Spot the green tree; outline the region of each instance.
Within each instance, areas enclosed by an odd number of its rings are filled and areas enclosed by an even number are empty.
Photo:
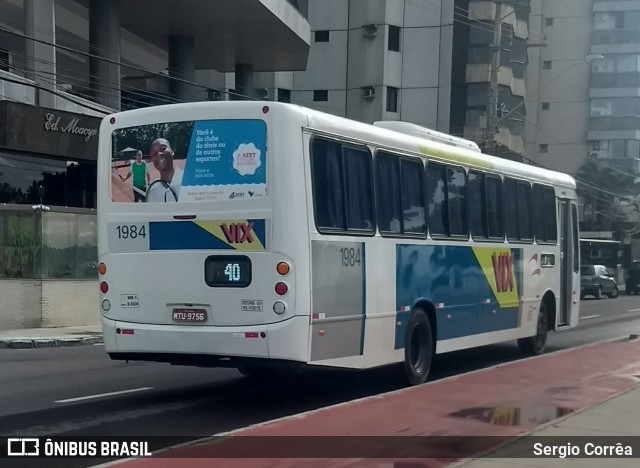
[[[153,141],[158,138],[164,138],[169,141],[176,154],[176,158],[186,158],[191,138],[194,122],[176,122],[172,123],[155,124],[119,129],[114,132],[113,139],[114,159],[121,159],[121,153],[124,149],[129,148],[141,150],[143,154],[148,155],[150,146]],[[133,156],[127,156],[123,159],[129,159]]]

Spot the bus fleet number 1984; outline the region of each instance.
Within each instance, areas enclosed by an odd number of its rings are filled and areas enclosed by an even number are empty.
[[[341,263],[343,267],[353,267],[361,264],[361,257],[360,248],[340,248],[341,258]]]
[[[119,225],[116,227],[118,235],[118,239],[127,239],[146,238],[146,228],[144,224],[139,226],[135,225]]]

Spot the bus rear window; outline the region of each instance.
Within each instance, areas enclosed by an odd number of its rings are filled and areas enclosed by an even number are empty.
[[[205,121],[188,121],[143,125],[115,130],[112,135],[111,176],[111,197],[113,202],[126,203],[187,202],[232,200],[260,198],[266,196],[266,123],[261,120],[209,120]]]

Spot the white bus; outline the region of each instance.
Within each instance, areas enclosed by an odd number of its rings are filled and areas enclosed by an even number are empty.
[[[270,368],[322,366],[362,369],[402,362],[410,384],[426,381],[434,354],[513,340],[528,354],[543,353],[548,331],[574,327],[578,320],[580,268],[575,182],[566,175],[482,154],[475,144],[408,124],[383,122],[368,125],[289,104],[270,102],[204,102],[155,107],[113,114],[104,119],[100,129],[98,198],[100,301],[106,351],[112,359],[163,362],[181,365],[236,367],[251,375]]]

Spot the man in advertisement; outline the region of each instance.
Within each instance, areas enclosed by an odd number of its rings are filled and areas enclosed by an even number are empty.
[[[147,190],[147,202],[177,202],[183,177],[183,170],[176,166],[174,158],[175,154],[169,141],[163,138],[158,138],[151,143],[150,150],[150,158],[152,163],[159,173],[160,178],[152,183]]]
[[[145,202],[146,198],[147,186],[150,181],[150,177],[146,163],[142,159],[142,151],[138,150],[135,156],[135,162],[131,165],[130,170],[126,177],[124,179],[121,174],[119,177],[125,183],[129,178],[133,177],[133,181],[134,202]]]

